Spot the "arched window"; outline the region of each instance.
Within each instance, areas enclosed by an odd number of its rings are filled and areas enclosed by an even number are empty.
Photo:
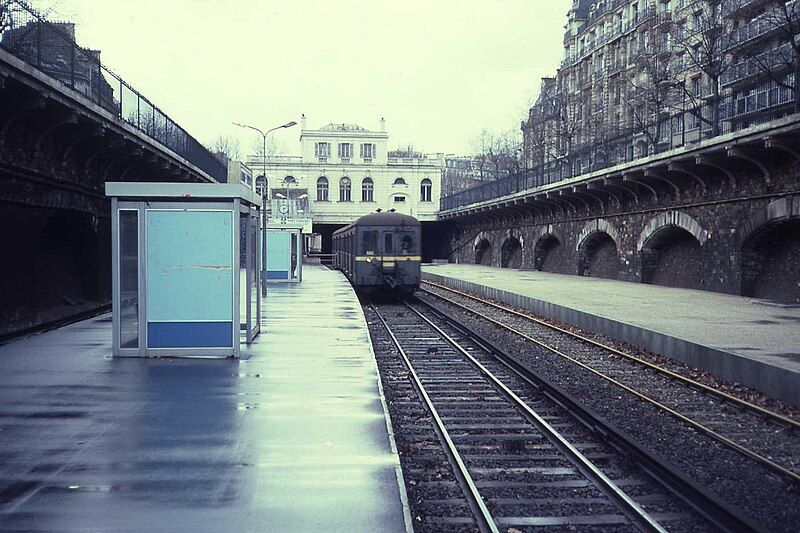
[[[340,178],[339,199],[340,202],[348,202],[352,201],[351,194],[351,180],[347,177]]]
[[[430,179],[426,178],[421,181],[420,190],[420,202],[432,202],[432,183]]]
[[[290,176],[286,176],[283,181],[285,186],[289,184],[293,184],[293,185],[297,183],[296,179],[293,176],[289,175]]]
[[[393,185],[407,185],[407,184],[403,177],[399,177],[394,180]]]
[[[329,201],[329,185],[328,181],[326,177],[323,176],[318,178],[317,183],[317,201]]]
[[[362,180],[361,201],[364,202],[373,202],[374,184],[372,178],[367,177]]]

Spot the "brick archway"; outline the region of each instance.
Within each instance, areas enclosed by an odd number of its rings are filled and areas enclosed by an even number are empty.
[[[776,199],[749,218],[740,231],[741,255],[741,281],[740,290],[742,295],[794,304],[800,302],[800,196]]]
[[[506,268],[517,269],[521,268],[523,260],[524,245],[521,237],[515,236],[511,231],[509,234],[504,240],[500,249],[501,251],[501,268]]]
[[[642,231],[637,242],[637,251],[641,252],[646,247],[649,240],[656,234],[668,227],[674,227],[682,229],[686,231],[695,237],[701,246],[708,240],[709,236],[708,232],[691,216],[679,211],[669,211],[658,215],[652,218]]]
[[[576,241],[576,251],[580,251],[585,244],[586,239],[595,232],[602,232],[607,234],[614,242],[618,250],[622,250],[622,240],[617,228],[605,219],[600,218],[588,222],[580,232]]]
[[[481,265],[491,266],[493,259],[493,248],[490,240],[485,236],[480,236],[476,240],[473,250],[474,250],[474,264]]]

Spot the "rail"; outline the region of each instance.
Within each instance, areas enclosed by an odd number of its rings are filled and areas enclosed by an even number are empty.
[[[107,112],[124,121],[197,167],[218,182],[225,182],[227,178],[227,167],[213,155],[198,141],[165,113],[118,75],[101,63],[99,50],[88,49],[77,44],[75,36],[75,24],[67,22],[52,22],[48,20],[22,0],[0,0],[0,46],[11,54],[73,90],[77,91]]]
[[[422,290],[458,308],[480,317],[503,329],[523,338],[621,388],[631,394],[667,413],[726,446],[752,459],[778,474],[795,482],[800,482],[800,474],[740,444],[712,429],[683,414],[646,394],[632,388],[613,377],[600,371],[557,348],[505,323],[482,314],[478,311],[435,292]],[[755,414],[796,430],[800,429],[800,422],[788,418],[728,394],[649,362],[578,334],[513,309],[441,284],[425,280],[423,283],[458,295],[535,323],[609,352],[680,382],[698,389]]]
[[[623,433],[580,406],[576,401],[518,364],[514,359],[491,341],[455,319],[446,310],[442,310],[425,301],[415,300],[413,305],[404,301],[405,313],[395,307],[388,307],[384,317],[373,304],[372,308],[403,358],[411,380],[420,380],[419,387],[423,386],[419,376],[428,376],[434,389],[431,394],[441,395],[442,420],[454,420],[459,417],[448,410],[456,397],[465,394],[455,384],[462,383],[481,398],[490,399],[471,375],[463,373],[464,368],[455,365],[451,355],[431,347],[442,341],[449,346],[503,398],[534,427],[594,485],[641,531],[663,531],[658,522],[623,491],[567,440],[555,427],[565,427],[565,419],[545,407],[546,416],[542,417],[531,405],[543,406],[539,403],[530,404],[524,391],[511,383],[517,380],[532,386],[581,425],[592,428],[613,447],[639,465],[647,477],[695,510],[723,531],[754,531],[753,525],[724,503],[686,478],[675,469],[636,445]],[[488,492],[481,497],[490,502],[493,512],[499,512],[498,504]],[[500,515],[492,520],[504,526],[514,525],[511,520]],[[410,312],[422,321],[417,325],[403,317]],[[464,423],[455,422],[460,438],[466,433]],[[479,419],[479,408],[476,404],[468,416]],[[493,457],[491,462],[501,471],[505,467]],[[442,328],[453,329],[458,340]],[[398,320],[400,328],[396,336],[393,330]],[[402,331],[414,332],[409,335],[398,338]],[[502,424],[510,424],[511,420],[503,419]],[[424,306],[425,312],[417,308],[417,304]],[[416,371],[412,363],[421,365]],[[475,428],[489,430],[481,425]],[[407,354],[403,344],[408,344]],[[437,325],[433,318],[444,325]],[[431,333],[437,336],[435,343]],[[453,387],[444,387],[445,382]],[[512,471],[523,468],[508,468]]]

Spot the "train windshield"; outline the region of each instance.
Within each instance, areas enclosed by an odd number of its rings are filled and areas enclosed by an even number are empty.
[[[368,230],[362,232],[361,251],[364,255],[375,255],[376,251],[378,247],[378,232],[374,230]]]
[[[412,235],[408,233],[403,233],[400,238],[400,255],[412,255],[414,251],[414,239]]]
[[[394,252],[394,234],[387,231],[384,235],[384,255],[390,254]]]

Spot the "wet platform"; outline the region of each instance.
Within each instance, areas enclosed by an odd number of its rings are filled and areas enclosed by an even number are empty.
[[[347,281],[337,272],[317,266],[307,268],[302,284],[271,286],[262,318],[262,336],[245,350],[248,360],[111,359],[111,319],[108,315],[0,346],[0,530],[104,531],[408,531],[410,524],[397,456],[387,421],[375,362],[361,308]]]
[[[423,266],[423,277],[496,299],[585,329],[599,332],[688,363],[730,381],[753,387],[775,397],[800,405],[800,305],[788,305],[762,300],[695,290],[679,289],[577,276],[505,269],[475,265],[444,264]]]

